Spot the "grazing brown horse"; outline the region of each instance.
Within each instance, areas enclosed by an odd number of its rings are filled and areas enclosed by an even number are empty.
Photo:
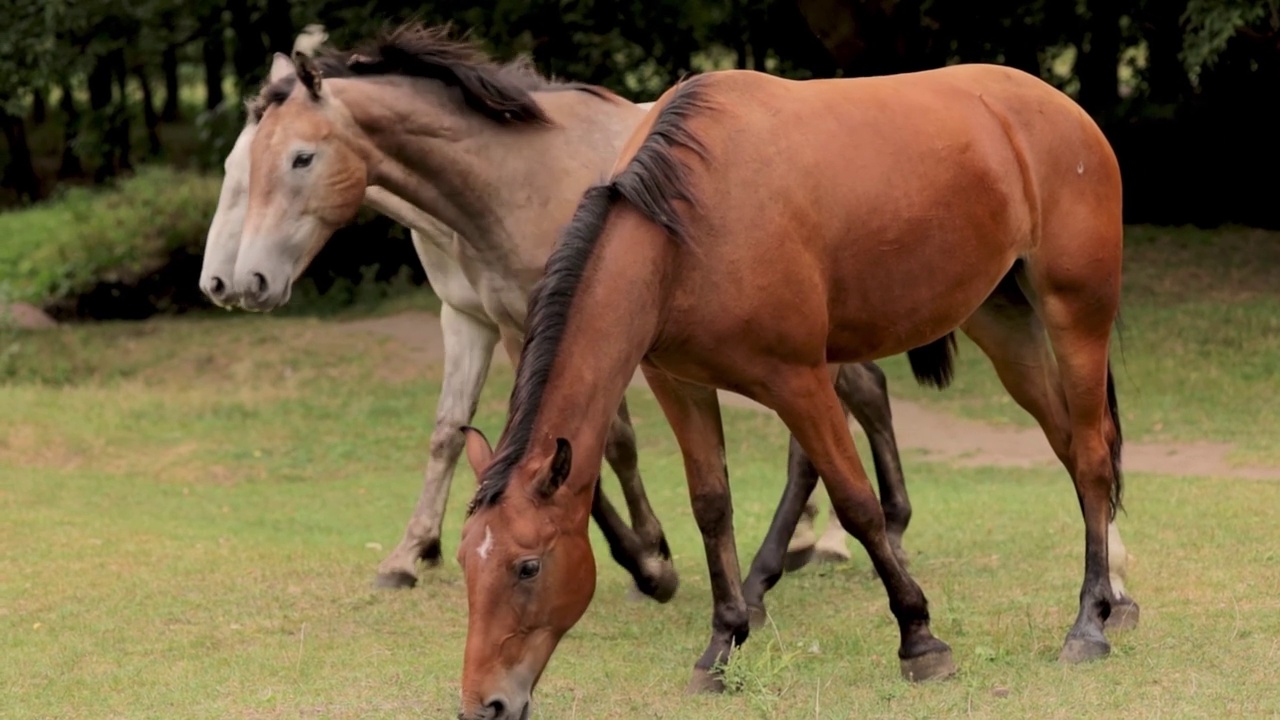
[[[955,329],[962,329],[989,356],[1009,393],[1038,420],[1074,483],[1085,525],[1085,569],[1078,616],[1058,657],[1072,663],[1108,654],[1104,625],[1115,599],[1108,578],[1108,525],[1121,501],[1120,429],[1109,363],[1109,340],[1120,297],[1122,235],[1120,174],[1113,152],[1095,123],[1064,94],[1026,73],[993,65],[962,65],[899,76],[796,82],[744,70],[698,75],[665,93],[628,141],[608,182],[588,189],[535,291],[507,423],[494,456],[481,436],[471,432],[467,456],[482,476],[457,550],[468,588],[469,623],[462,682],[462,717],[503,720],[527,716],[532,691],[558,641],[581,617],[593,595],[595,568],[586,528],[609,420],[636,366],[640,364],[681,446],[695,518],[704,538],[714,602],[711,644],[695,665],[692,690],[722,688],[713,668],[748,636],[748,611],[741,591],[717,387],[744,394],[776,410],[815,465],[846,529],[864,545],[883,583],[900,630],[899,659],[905,678],[922,680],[954,673],[950,648],[931,633],[926,596],[890,549],[882,510],[856,455],[830,375],[831,364],[864,361],[920,348],[944,369]]]

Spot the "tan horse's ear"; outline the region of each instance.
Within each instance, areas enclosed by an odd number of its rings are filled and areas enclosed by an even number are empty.
[[[283,53],[277,52],[273,54],[272,62],[268,77],[269,83],[274,83],[284,78],[295,74],[296,70],[293,61]]]
[[[479,479],[492,460],[493,452],[491,445],[483,433],[474,427],[464,426],[461,429],[465,437],[465,447],[468,460],[477,479]]]
[[[319,100],[321,89],[321,73],[310,57],[300,52],[294,52],[294,60],[299,79],[308,90],[313,99]]]
[[[572,465],[572,450],[569,441],[564,438],[557,438],[555,453],[548,465],[544,476],[539,479],[538,490],[539,495],[544,498],[549,498],[554,495],[569,477]]]

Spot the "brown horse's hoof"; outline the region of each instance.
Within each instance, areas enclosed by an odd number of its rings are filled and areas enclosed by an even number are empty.
[[[722,678],[717,674],[710,671],[695,668],[689,683],[686,689],[686,693],[691,695],[698,694],[718,694],[724,692],[725,686]]]
[[[900,659],[900,668],[904,679],[913,682],[921,682],[934,679],[941,679],[956,675],[957,669],[953,660],[951,650],[947,648],[942,650],[936,650],[914,658]]]
[[[1063,663],[1074,664],[1095,660],[1107,656],[1110,652],[1110,645],[1105,640],[1101,641],[1084,638],[1068,638],[1061,651],[1058,660]]]
[[[785,572],[794,572],[799,570],[807,565],[814,559],[815,553],[815,548],[812,546],[802,549],[793,551],[789,551],[784,555],[783,568]]]
[[[766,609],[762,606],[758,606],[748,605],[749,621],[749,629],[755,630],[765,626],[768,622],[768,615]]]
[[[391,572],[381,572],[377,574],[373,583],[375,588],[382,589],[411,589],[415,587],[417,583],[417,579],[414,575],[401,571],[395,571]]]
[[[1111,612],[1104,625],[1106,631],[1126,631],[1135,629],[1139,625],[1140,611],[1139,604],[1127,598],[1112,605]]]

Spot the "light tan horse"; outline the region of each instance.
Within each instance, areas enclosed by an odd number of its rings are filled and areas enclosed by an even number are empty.
[[[911,681],[954,673],[950,647],[932,634],[926,596],[890,548],[882,512],[856,454],[830,379],[830,363],[863,361],[944,343],[960,328],[988,355],[1010,394],[1036,418],[1073,480],[1084,521],[1085,569],[1077,617],[1059,656],[1065,663],[1097,658],[1110,652],[1103,625],[1118,600],[1109,581],[1108,529],[1121,499],[1119,414],[1109,365],[1110,335],[1120,299],[1122,247],[1121,179],[1115,156],[1096,124],[1068,97],[1034,76],[995,65],[961,65],[888,77],[795,82],[744,70],[698,75],[664,94],[628,142],[608,182],[588,189],[534,296],[509,416],[495,456],[474,432],[467,453],[482,478],[458,551],[468,587],[469,616],[460,719],[502,720],[527,717],[532,692],[559,640],[579,620],[594,593],[594,565],[586,523],[610,412],[639,364],[681,444],[695,518],[705,543],[713,597],[712,641],[694,667],[693,689],[721,689],[715,669],[748,635],[748,610],[740,585],[722,427],[715,387],[740,392],[776,410],[817,467],[845,528],[863,544],[878,571],[900,630],[900,670]],[[933,353],[941,371],[951,363],[948,353]]]
[[[436,217],[452,217],[474,234],[456,235],[447,250],[480,299],[480,310],[457,314],[502,331],[517,350],[523,334],[524,303],[560,225],[568,220],[582,189],[605,172],[645,110],[604,91],[549,83],[522,66],[496,66],[471,46],[451,41],[436,29],[409,26],[364,52],[319,57],[326,80],[304,67],[302,84],[291,63],[277,59],[278,70],[255,106],[273,137],[264,144],[256,122],[247,126],[240,142],[271,159],[262,164],[228,160],[224,190],[251,170],[275,205],[259,205],[261,215],[242,234],[211,233],[202,285],[218,301],[266,308],[287,299],[290,280],[301,272],[334,227],[359,205],[361,185],[370,186],[362,200],[384,211],[388,196]],[[447,357],[444,398],[455,398],[438,417],[423,495],[401,543],[383,564],[378,578],[387,584],[413,584],[417,558],[437,559],[444,496],[463,439],[457,429],[469,422],[484,369],[459,375],[471,381],[458,393]],[[873,449],[892,545],[905,562],[900,542],[911,513],[896,448],[883,373],[869,363],[842,366],[836,384],[842,399],[866,430]],[[635,466],[634,438],[624,416],[605,452],[627,495],[635,533],[616,528],[636,562],[625,563],[642,590],[663,600],[674,590],[674,576],[659,525],[647,505]],[[787,492],[744,587],[756,620],[763,616],[763,596],[785,567],[800,565],[816,545],[805,521],[795,533],[788,563],[783,557],[817,475],[802,450],[792,443]],[[842,531],[836,528],[817,545],[844,555]],[[227,218],[247,212],[247,198],[227,204]],[[479,355],[464,345],[459,352],[473,359]],[[388,121],[403,114],[415,123]]]

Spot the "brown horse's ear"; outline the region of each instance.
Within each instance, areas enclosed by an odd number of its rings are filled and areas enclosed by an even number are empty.
[[[572,451],[569,441],[564,438],[557,438],[555,453],[550,462],[545,476],[540,481],[538,488],[539,495],[544,498],[548,498],[555,494],[568,478],[571,470],[572,462]]]
[[[296,70],[293,61],[283,53],[277,52],[273,54],[272,62],[268,77],[268,83],[274,83],[284,78],[295,74]]]
[[[319,100],[321,89],[321,74],[310,57],[300,52],[294,52],[294,59],[299,79],[308,90],[313,99]]]
[[[464,425],[461,429],[465,437],[465,447],[468,460],[478,481],[492,460],[493,450],[485,435],[478,429]]]

